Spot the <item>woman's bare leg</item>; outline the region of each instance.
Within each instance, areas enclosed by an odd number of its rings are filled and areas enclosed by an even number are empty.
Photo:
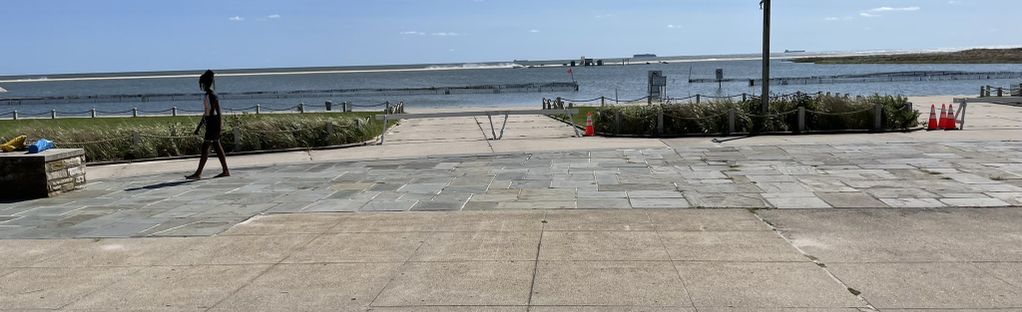
[[[199,179],[209,156],[210,142],[204,141],[202,145],[200,161],[197,169],[195,173],[189,176],[186,176],[187,179]]]
[[[214,147],[217,153],[223,172],[216,177],[225,177],[230,176],[230,172],[226,160],[226,155],[221,143],[217,141]]]

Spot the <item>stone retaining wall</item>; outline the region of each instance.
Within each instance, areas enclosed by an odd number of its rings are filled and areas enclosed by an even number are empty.
[[[23,152],[5,153],[0,154],[0,194],[0,198],[35,198],[50,197],[82,188],[86,182],[85,157],[83,149],[52,149],[38,154],[27,154]]]

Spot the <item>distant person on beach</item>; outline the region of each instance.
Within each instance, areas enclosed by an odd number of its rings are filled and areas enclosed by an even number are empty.
[[[227,165],[225,153],[220,141],[222,125],[222,113],[218,97],[215,91],[214,71],[208,70],[199,77],[199,88],[205,92],[203,104],[204,106],[204,113],[197,127],[193,133],[197,135],[201,127],[205,126],[205,130],[204,141],[201,148],[201,156],[198,167],[195,173],[185,178],[193,180],[201,179],[201,174],[208,158],[211,145],[216,151],[223,170],[223,172],[215,177],[224,177],[231,176]]]

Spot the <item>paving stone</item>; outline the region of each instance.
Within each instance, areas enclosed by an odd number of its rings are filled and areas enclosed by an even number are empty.
[[[759,195],[733,194],[718,194],[696,193],[687,193],[686,197],[694,207],[711,208],[768,208],[768,206]]]
[[[860,192],[845,192],[841,193],[823,192],[819,192],[815,194],[823,200],[835,208],[889,208],[886,204],[867,194]]]
[[[410,210],[412,206],[419,202],[415,200],[374,200],[367,203],[361,207],[360,211],[406,211]]]
[[[812,193],[765,193],[761,195],[774,207],[781,209],[793,209],[816,208],[832,208],[831,206],[816,196]]]
[[[777,234],[771,231],[714,232],[658,232],[673,261],[779,261],[796,262],[809,260]]]
[[[613,209],[628,209],[632,207],[628,199],[620,198],[589,198],[579,197],[577,203],[577,208],[582,209],[606,208]]]
[[[414,254],[417,248],[421,245],[425,238],[421,233],[408,232],[404,233],[348,233],[328,234],[316,238],[304,246],[295,250],[282,262],[289,263],[355,262],[398,262],[407,260]]]
[[[653,198],[633,197],[629,199],[631,207],[638,208],[689,208],[690,206],[687,200],[683,198]]]
[[[1011,205],[996,198],[982,197],[979,198],[946,198],[940,199],[940,201],[950,206],[957,207],[1006,207]]]
[[[891,207],[898,208],[928,208],[945,207],[945,204],[936,199],[932,198],[880,198],[880,200],[886,204]]]

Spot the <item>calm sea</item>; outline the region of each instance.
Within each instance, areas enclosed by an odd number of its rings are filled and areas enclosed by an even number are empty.
[[[715,84],[688,83],[689,78],[714,78],[716,68],[724,69],[725,78],[759,78],[760,61],[727,60],[620,66],[573,67],[574,79],[581,85],[578,92],[559,92],[410,96],[377,96],[296,98],[224,101],[225,108],[242,108],[259,104],[265,107],[287,107],[302,103],[321,106],[326,99],[336,103],[348,101],[358,104],[404,101],[411,110],[417,107],[445,108],[466,107],[498,108],[504,106],[539,105],[541,98],[562,97],[576,99],[585,99],[605,96],[609,98],[634,99],[645,95],[648,70],[661,70],[668,78],[667,93],[673,97],[684,97],[697,94],[712,95],[759,94],[759,87],[749,87],[747,82],[726,83],[720,88]],[[489,68],[392,72],[273,74],[218,77],[217,87],[220,92],[318,90],[331,89],[431,87],[556,82],[571,81],[566,67],[518,68],[494,65]],[[0,94],[0,98],[47,96],[182,93],[198,92],[196,78],[161,78],[93,80],[0,79],[0,86],[9,92]],[[976,95],[981,85],[1008,86],[1022,81],[1006,80],[960,80],[955,81],[863,83],[773,86],[773,93],[810,92],[833,92],[857,95],[882,94],[914,96],[923,95]],[[1022,72],[1022,64],[982,65],[830,65],[800,64],[777,60],[772,62],[772,77],[802,77],[908,71]],[[102,111],[116,111],[136,107],[143,111],[159,111],[175,106],[185,109],[200,109],[201,103],[198,98],[194,101],[132,103],[45,104],[0,106],[0,114],[15,110],[27,114],[46,112],[55,109],[61,112],[80,112],[95,108]]]

